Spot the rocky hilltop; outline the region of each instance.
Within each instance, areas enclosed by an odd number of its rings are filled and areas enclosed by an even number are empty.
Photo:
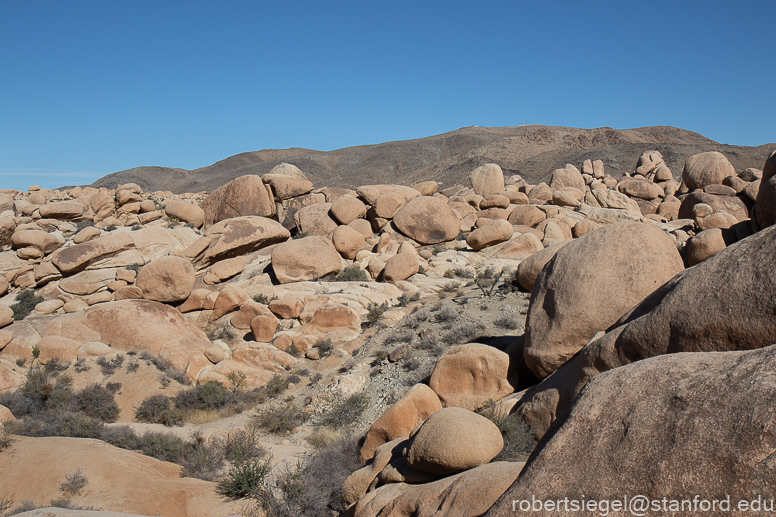
[[[147,192],[137,183],[58,190],[1,191],[0,217],[0,514],[73,515],[127,514],[188,516],[241,515],[451,516],[564,514],[557,502],[532,511],[532,501],[601,500],[640,495],[665,506],[655,512],[667,514],[697,493],[705,501],[773,501],[776,439],[773,402],[776,355],[776,150],[755,167],[741,168],[733,157],[710,149],[690,156],[678,167],[658,150],[644,143],[637,161],[615,171],[595,156],[544,171],[538,183],[491,162],[470,167],[463,183],[441,187],[437,181],[317,187],[305,169],[283,161],[262,174],[242,174],[208,193]],[[682,515],[707,514],[698,504]],[[588,508],[580,515],[599,515],[600,507]]]
[[[601,159],[609,174],[616,178],[632,170],[634,162],[646,148],[660,151],[669,169],[678,173],[688,157],[706,151],[723,152],[738,170],[761,166],[774,146],[746,147],[720,144],[696,133],[672,127],[662,126],[620,130],[609,128],[585,129],[533,125],[501,128],[469,127],[431,137],[347,148],[326,152],[295,148],[242,153],[207,167],[191,170],[157,167],[140,167],[107,175],[91,186],[115,189],[119,184],[136,183],[145,191],[168,190],[177,193],[211,191],[242,175],[263,175],[284,161],[300,168],[315,186],[352,188],[367,184],[396,184],[409,185],[431,179],[446,187],[466,182],[469,172],[486,163],[496,163],[508,175],[518,174],[532,184],[548,181],[550,172],[569,163],[581,164],[587,159]]]

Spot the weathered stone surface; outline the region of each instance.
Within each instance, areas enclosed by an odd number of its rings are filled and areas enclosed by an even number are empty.
[[[55,251],[63,245],[65,241],[62,237],[52,233],[48,233],[41,230],[16,230],[11,237],[11,244],[14,249],[29,248],[34,248],[40,251],[44,254],[49,254]]]
[[[542,249],[532,254],[522,261],[518,266],[517,277],[518,281],[526,290],[531,291],[539,274],[544,266],[552,259],[559,249],[571,241],[564,241]]]
[[[772,373],[776,365],[776,347],[769,346],[760,350],[743,352],[673,354],[644,360],[603,373],[590,381],[570,412],[562,416],[538,454],[533,455],[518,479],[485,515],[498,516],[511,514],[512,501],[535,498],[545,500],[569,498],[606,499],[610,493],[639,494],[654,501],[668,499],[689,499],[685,494],[701,494],[704,500],[731,500],[733,509],[739,500],[770,500],[776,496],[772,483],[774,465],[767,458],[776,447],[775,415],[759,402],[769,399],[776,388]],[[688,515],[701,515],[708,512],[682,512]],[[697,469],[698,460],[705,466],[702,470]],[[708,470],[718,473],[710,479]],[[549,511],[535,515],[551,515]]]
[[[187,201],[176,199],[169,199],[165,205],[165,214],[169,217],[174,217],[180,220],[193,225],[197,228],[204,226],[205,214],[203,209],[196,205]]]
[[[336,303],[327,303],[316,309],[305,328],[308,333],[323,333],[341,330],[347,330],[360,333],[361,327],[361,320],[355,310],[348,306]]]
[[[271,256],[272,267],[277,278],[280,283],[285,283],[319,279],[326,274],[339,271],[341,267],[341,257],[330,241],[320,236],[310,236],[300,239],[290,240],[280,244],[273,249]]]
[[[271,300],[268,305],[269,309],[277,316],[284,319],[293,319],[298,318],[304,308],[304,302],[297,297],[287,296],[281,299]]]
[[[330,238],[339,225],[328,215],[332,204],[328,203],[317,203],[305,207],[297,211],[294,216],[297,227],[300,233],[306,234],[310,236],[318,236]]]
[[[212,322],[218,320],[223,316],[238,309],[245,304],[249,302],[251,298],[245,290],[235,285],[226,285],[218,294],[214,302],[213,312],[211,313],[210,320]]]
[[[229,259],[227,259],[217,262],[211,266],[207,273],[203,278],[204,283],[212,285],[212,284],[216,284],[242,273],[247,262],[247,258],[244,256],[240,256]]]
[[[287,240],[290,236],[290,232],[277,222],[263,217],[241,217],[222,221],[208,228],[204,235],[207,240],[197,241],[185,251],[185,255],[192,258],[198,267],[203,268],[221,260],[243,255],[279,242]]]
[[[522,233],[524,234],[515,235],[507,241],[492,248],[493,252],[492,258],[523,261],[544,248],[540,240],[532,233]]]
[[[541,210],[534,206],[526,205],[522,205],[514,208],[507,219],[511,224],[532,227],[534,227],[546,218],[546,214]]]
[[[332,236],[332,242],[337,251],[345,258],[352,261],[356,256],[358,252],[366,248],[366,244],[364,236],[354,229],[348,226],[339,226],[334,232]]]
[[[81,218],[87,210],[87,206],[75,201],[64,201],[60,202],[50,203],[44,205],[39,208],[40,217],[61,220],[75,220]]]
[[[340,224],[347,225],[353,221],[358,219],[362,219],[366,216],[367,208],[363,202],[357,198],[352,196],[342,196],[332,203],[330,209],[331,214]]]
[[[691,191],[682,201],[678,213],[678,218],[683,219],[692,219],[694,206],[701,203],[711,206],[714,212],[723,210],[732,215],[739,221],[743,221],[749,217],[746,206],[738,197],[726,196],[719,196],[707,193],[700,190]]]
[[[124,251],[132,249],[136,246],[132,236],[126,233],[120,233],[95,239],[62,249],[53,256],[52,261],[57,268],[65,274],[73,274],[86,268],[92,263],[109,257],[113,257]]]
[[[466,241],[469,246],[476,251],[509,240],[513,234],[513,228],[511,223],[503,219],[496,219],[481,227],[471,232],[467,237]]]
[[[151,354],[161,356],[173,366],[184,372],[191,380],[196,380],[200,372],[212,363],[204,356],[204,351],[212,345],[201,330],[189,322],[175,309],[155,301],[143,300],[125,300],[98,304],[82,312],[63,315],[49,323],[44,332],[44,336],[60,336],[83,343],[98,341],[123,352],[148,350]]]
[[[561,169],[557,169],[552,172],[549,186],[552,191],[557,190],[563,187],[572,187],[585,192],[585,182],[579,170],[572,166],[568,167]]]
[[[755,211],[755,217],[760,227],[763,228],[770,226],[776,223],[776,151],[774,151],[767,160],[763,168],[759,189],[756,196]]]
[[[484,197],[492,195],[499,194],[504,191],[504,178],[502,168],[496,164],[490,163],[478,167],[470,173],[469,179],[475,193]]]
[[[156,259],[145,265],[140,271],[137,278],[136,286],[141,289],[145,299],[169,303],[184,301],[191,293],[195,280],[195,271],[190,261],[181,257],[168,256]]]
[[[313,183],[305,179],[295,178],[287,176],[278,176],[271,177],[269,184],[276,200],[283,200],[288,199],[306,194],[313,190]]]
[[[401,232],[414,240],[425,245],[438,243],[452,240],[459,235],[460,222],[454,211],[450,208],[448,204],[435,197],[422,196],[411,200],[395,215],[393,222]]]
[[[386,282],[395,282],[405,280],[419,271],[419,261],[416,255],[403,253],[405,254],[398,254],[390,258],[386,263],[383,275]]]
[[[422,182],[412,185],[412,187],[420,192],[424,196],[431,196],[435,194],[438,188],[438,182],[431,180]]]
[[[682,172],[682,177],[683,181],[689,190],[702,189],[708,185],[713,184],[722,184],[722,180],[728,176],[737,174],[734,167],[730,163],[726,157],[721,153],[713,151],[696,154],[688,158]]]
[[[769,227],[726,248],[711,258],[677,275],[620,318],[606,335],[592,342],[557,372],[527,392],[521,401],[517,412],[542,433],[554,419],[569,407],[587,382],[597,374],[648,357],[677,352],[748,350],[776,342],[776,299],[772,295],[776,287],[776,227]]]
[[[598,332],[606,329],[620,318],[625,312],[684,269],[683,263],[672,238],[648,223],[623,222],[605,226],[579,238],[562,247],[540,272],[533,287],[526,323],[526,342],[524,354],[527,365],[539,378],[544,378],[558,368],[583,347]]]
[[[629,198],[622,193],[611,190],[597,189],[593,189],[591,192],[601,208],[620,209],[636,213],[641,215],[641,211],[637,202]]]
[[[255,341],[262,342],[270,342],[272,339],[277,329],[279,322],[277,318],[273,315],[259,315],[251,320],[250,327]]]
[[[439,359],[429,381],[429,386],[438,396],[444,407],[460,407],[474,411],[484,406],[487,401],[496,401],[513,392],[518,382],[515,372],[510,369],[510,358],[508,354],[492,347],[476,343],[471,343],[453,347]]]
[[[252,216],[271,217],[275,215],[275,203],[260,177],[252,175],[247,175],[236,178],[214,191],[203,201],[202,206],[204,213],[205,226],[210,226],[220,221],[228,219],[246,216]]]
[[[381,195],[388,192],[397,192],[404,196],[405,200],[408,201],[420,196],[420,193],[414,188],[401,185],[389,184],[383,184],[381,185],[367,185],[359,187],[356,190],[359,196],[366,201],[367,204],[372,205],[375,203],[377,198]]]
[[[492,460],[503,448],[503,441],[501,433],[494,423],[484,417],[463,408],[449,407],[438,410],[432,414],[411,438],[412,442],[406,454],[407,465],[417,470],[443,475],[453,474],[479,466]]]
[[[730,232],[717,228],[713,228],[701,232],[690,239],[687,243],[687,260],[689,265],[693,266],[700,263],[725,249],[728,243],[725,241],[735,242],[735,235]]]

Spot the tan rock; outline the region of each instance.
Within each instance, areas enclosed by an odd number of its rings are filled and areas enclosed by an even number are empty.
[[[490,163],[478,167],[470,173],[469,180],[476,194],[486,197],[492,195],[499,194],[504,191],[504,178],[502,169],[496,164]]]
[[[385,281],[390,282],[396,282],[404,280],[419,272],[419,263],[417,255],[413,254],[404,253],[395,255],[386,262],[383,274]]]
[[[57,311],[60,308],[64,306],[65,302],[59,299],[52,299],[37,304],[35,307],[35,312],[42,314],[50,314]]]
[[[308,179],[304,173],[295,165],[287,163],[282,163],[272,168],[269,173],[263,176],[262,179],[266,178],[266,182],[271,181],[276,176],[284,176],[294,178],[301,180],[306,180]]]
[[[373,207],[378,217],[388,219],[392,219],[395,215],[407,202],[404,195],[399,192],[395,192],[387,192],[379,196],[374,202]]]
[[[43,364],[47,364],[54,359],[58,359],[64,362],[70,362],[75,361],[78,357],[78,352],[83,344],[74,340],[59,336],[43,336],[38,344],[40,351],[39,361]]]
[[[210,319],[210,322],[216,321],[223,316],[238,309],[244,304],[250,301],[250,296],[240,287],[233,285],[228,285],[218,293]]]
[[[572,229],[572,234],[573,238],[578,238],[599,228],[598,224],[590,219],[586,218],[577,222]]]
[[[40,217],[61,220],[76,220],[81,218],[88,208],[81,203],[74,201],[63,201],[61,202],[49,203],[44,205],[39,208]]]
[[[584,192],[585,190],[585,182],[579,170],[572,166],[568,166],[562,169],[557,169],[552,172],[549,186],[551,190],[555,191],[563,187],[573,187]]]
[[[40,251],[44,254],[49,254],[55,251],[65,243],[64,239],[56,234],[50,233],[40,230],[16,230],[11,238],[11,242],[14,249],[29,248],[34,248]]]
[[[12,324],[14,320],[14,316],[13,311],[9,306],[3,303],[0,303],[0,328],[2,328]]]
[[[274,272],[280,283],[285,283],[311,280],[315,280],[327,274],[339,271],[341,267],[341,258],[334,246],[325,238],[317,236],[311,236],[300,239],[291,240],[280,244],[273,249],[271,256],[271,261]]]
[[[47,325],[43,336],[59,336],[69,338],[84,344],[93,341],[99,341],[121,352],[148,350],[153,355],[159,355],[175,367],[187,374],[190,379],[196,380],[203,369],[212,363],[204,356],[204,351],[212,345],[206,335],[192,322],[188,322],[179,311],[158,302],[147,300],[123,300],[94,305],[84,311],[60,316]]]
[[[281,299],[271,300],[268,305],[269,308],[274,314],[283,319],[293,319],[298,318],[304,308],[304,302],[298,298],[290,296],[287,296]]]
[[[423,384],[416,384],[395,403],[389,407],[381,417],[377,419],[367,432],[359,453],[361,460],[365,462],[372,458],[379,447],[398,438],[407,436],[430,416],[442,407],[439,399],[432,389]]]
[[[328,215],[332,204],[326,203],[318,203],[303,207],[293,215],[299,232],[307,234],[309,236],[320,236],[330,238],[339,225]]]
[[[255,341],[262,342],[271,342],[277,329],[279,322],[277,318],[273,315],[258,315],[251,321],[250,326]]]
[[[85,301],[79,298],[77,298],[68,302],[63,306],[63,310],[67,313],[72,313],[81,311],[86,310],[89,306]]]
[[[17,255],[20,259],[25,260],[33,260],[38,259],[43,257],[43,253],[40,249],[32,247],[26,247],[24,248],[17,249]]]
[[[687,259],[690,266],[698,264],[724,250],[727,246],[726,239],[734,241],[735,237],[728,232],[724,232],[719,228],[713,228],[701,232],[687,241]]]
[[[168,256],[156,259],[145,265],[140,271],[135,285],[142,290],[145,299],[171,303],[184,301],[191,293],[195,280],[195,271],[190,261],[181,257]]]
[[[139,299],[143,299],[144,297],[143,291],[139,288],[135,286],[123,286],[116,290],[113,296],[113,299],[118,300]]]
[[[126,233],[122,233],[98,238],[59,250],[53,257],[52,262],[63,274],[72,274],[84,269],[93,263],[106,258],[115,256],[124,251],[136,248],[132,236]]]
[[[541,251],[544,247],[538,237],[532,233],[525,233],[515,235],[507,241],[492,248],[493,252],[492,257],[501,259],[522,261],[534,254]]]
[[[4,406],[0,405],[0,424],[4,422],[14,422],[17,420],[16,419],[13,415],[9,409]]]
[[[359,316],[354,309],[347,306],[336,303],[328,303],[318,308],[313,314],[312,317],[306,326],[306,330],[321,333],[339,330],[352,330],[360,333],[361,329],[361,321]]]
[[[499,208],[503,209],[507,208],[510,204],[510,199],[503,195],[490,195],[479,204],[479,209],[484,210],[490,208]]]
[[[454,474],[489,462],[500,452],[504,444],[501,432],[495,424],[486,418],[463,408],[449,407],[438,410],[430,416],[410,438],[412,442],[406,454],[407,465],[417,470],[443,475]]]
[[[436,198],[424,196],[410,200],[395,216],[393,222],[402,233],[422,244],[433,244],[455,239],[459,233],[460,221],[448,204]]]
[[[339,226],[334,232],[332,236],[332,242],[336,250],[345,258],[349,260],[353,260],[358,252],[366,248],[366,243],[363,235],[354,229],[348,226]]]
[[[250,300],[243,303],[237,311],[232,317],[230,321],[233,326],[239,329],[247,330],[251,328],[251,323],[254,318],[261,315],[272,317],[274,317],[272,312],[266,305]]]
[[[516,372],[510,370],[510,356],[496,348],[476,343],[471,343],[453,347],[438,361],[429,381],[429,385],[439,397],[443,407],[460,407],[471,410],[476,410],[482,407],[489,401],[496,401],[513,392],[518,382]]]
[[[722,180],[728,176],[737,174],[734,167],[730,163],[726,157],[721,153],[713,151],[696,154],[686,160],[682,174],[683,181],[689,190],[702,189],[706,186],[712,184],[722,184]]]
[[[225,220],[213,225],[204,233],[204,237],[194,242],[183,254],[187,257],[192,258],[198,268],[206,267],[216,262],[230,258],[243,255],[286,240],[290,237],[290,232],[277,222],[263,217],[239,217]]]
[[[178,199],[171,199],[166,202],[164,211],[167,216],[171,218],[176,218],[186,223],[194,225],[196,228],[200,228],[204,224],[205,216],[204,210],[198,206],[190,202]]]
[[[330,212],[334,219],[341,224],[346,225],[358,219],[362,219],[366,216],[367,208],[363,202],[357,198],[352,196],[342,196],[332,203],[330,208]]]
[[[359,196],[366,201],[366,203],[373,206],[377,198],[381,195],[387,192],[397,192],[404,196],[405,200],[408,201],[420,196],[420,193],[414,188],[401,185],[395,185],[390,184],[386,185],[367,185],[359,187],[356,190]]]
[[[480,250],[511,239],[513,232],[512,224],[506,220],[502,219],[496,219],[489,222],[484,226],[475,230],[468,235],[466,241],[469,246],[476,251]]]
[[[303,195],[313,191],[313,184],[309,180],[285,176],[276,175],[272,177],[269,182],[270,187],[276,200],[284,200]]]
[[[420,192],[424,196],[431,196],[435,194],[438,188],[438,183],[435,181],[424,181],[411,186]]]
[[[534,227],[546,218],[546,214],[534,206],[526,205],[522,205],[514,208],[510,213],[507,220],[514,225],[521,225],[529,227]]]
[[[213,292],[208,289],[204,289],[193,289],[190,295],[184,303],[177,308],[182,313],[184,313],[201,310],[204,308],[206,298]],[[215,293],[217,297],[219,293]],[[212,309],[211,305],[210,309]]]
[[[684,269],[682,260],[672,238],[649,223],[621,222],[604,226],[564,245],[543,268],[536,279],[526,321],[524,357],[527,365],[540,378],[544,378],[562,365],[582,348],[597,332],[605,330],[628,310]]]
[[[225,185],[212,192],[203,202],[201,206],[204,212],[205,226],[210,226],[218,222],[233,218],[248,216],[270,217],[275,215],[275,205],[274,200],[259,176],[247,175],[236,178]]]
[[[239,256],[233,258],[220,261],[212,265],[203,279],[204,283],[209,284],[216,284],[242,273],[247,262],[247,258],[244,256]]]

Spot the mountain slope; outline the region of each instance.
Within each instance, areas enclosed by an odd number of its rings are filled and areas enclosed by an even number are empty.
[[[532,184],[543,180],[555,169],[570,163],[579,165],[587,158],[603,160],[606,171],[616,177],[635,168],[636,161],[643,151],[655,149],[661,152],[675,176],[679,178],[685,159],[696,153],[715,150],[724,153],[738,170],[750,167],[760,168],[776,144],[769,144],[757,147],[732,146],[718,143],[694,132],[667,126],[659,126],[620,130],[609,128],[584,129],[533,125],[501,128],[470,127],[425,138],[345,148],[327,152],[296,148],[241,153],[206,167],[191,170],[156,167],[138,167],[108,175],[95,182],[92,186],[114,188],[118,184],[132,182],[141,186],[145,191],[170,190],[177,193],[211,191],[236,177],[247,174],[264,174],[283,161],[298,166],[316,186],[352,187],[373,183],[391,183],[408,184],[433,179],[445,185],[466,184],[468,173],[479,165],[490,162],[497,163],[509,174],[520,174]]]

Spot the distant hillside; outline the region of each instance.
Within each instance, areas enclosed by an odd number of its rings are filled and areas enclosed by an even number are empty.
[[[92,186],[113,188],[122,183],[137,183],[145,191],[168,190],[178,193],[214,190],[234,178],[246,174],[264,174],[283,161],[298,166],[316,186],[354,187],[367,184],[384,183],[412,184],[421,181],[433,179],[446,186],[458,183],[466,184],[469,172],[480,165],[491,162],[499,164],[507,174],[519,174],[532,184],[546,179],[553,170],[571,162],[579,166],[586,158],[603,160],[607,172],[616,177],[635,168],[636,161],[643,151],[655,149],[661,152],[675,176],[679,178],[686,158],[697,153],[715,150],[724,153],[738,171],[750,167],[761,168],[768,155],[776,148],[776,144],[751,147],[723,145],[694,132],[667,126],[660,126],[620,130],[609,128],[585,129],[533,125],[501,128],[470,127],[426,138],[344,148],[328,152],[297,148],[240,153],[206,167],[193,170],[143,166],[110,174],[96,181]]]

